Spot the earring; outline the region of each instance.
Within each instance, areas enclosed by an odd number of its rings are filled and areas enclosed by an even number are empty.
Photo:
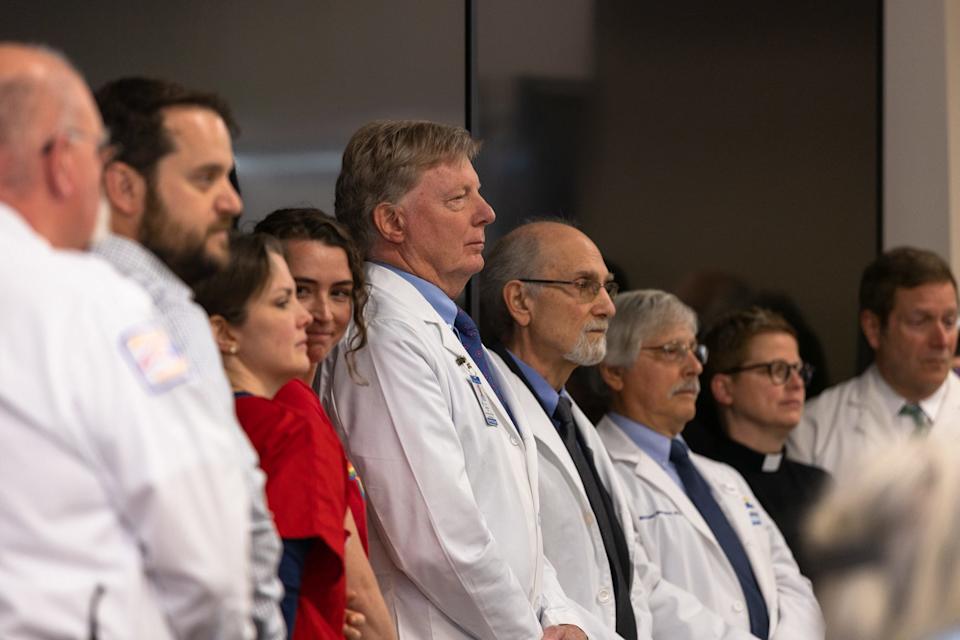
[[[236,345],[234,344],[229,347],[228,351],[230,355],[236,355],[238,350]]]

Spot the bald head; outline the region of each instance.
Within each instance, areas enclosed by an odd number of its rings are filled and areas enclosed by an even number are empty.
[[[57,247],[82,248],[88,243],[99,201],[100,162],[99,145],[103,137],[103,126],[91,94],[81,76],[61,54],[43,47],[13,43],[0,43],[0,200],[12,207],[39,233]]]
[[[484,333],[507,343],[513,330],[514,320],[504,301],[503,292],[505,285],[513,279],[573,279],[580,266],[573,263],[579,260],[575,256],[589,256],[602,265],[601,254],[591,239],[570,224],[560,221],[538,221],[521,225],[499,240],[487,258],[481,281],[481,303],[484,317],[488,322]],[[607,275],[603,274],[595,274],[603,279]],[[546,274],[568,274],[562,276]]]

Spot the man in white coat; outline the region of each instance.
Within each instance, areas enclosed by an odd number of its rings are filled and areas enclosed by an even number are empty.
[[[650,638],[704,640],[711,638],[752,638],[748,632],[729,625],[690,594],[662,580],[637,540],[626,492],[595,429],[563,387],[576,366],[598,364],[606,353],[606,327],[615,310],[612,298],[617,289],[596,245],[577,229],[563,222],[544,221],[525,224],[503,237],[489,255],[482,279],[481,306],[489,326],[483,330],[492,343],[494,364],[509,381],[532,430],[538,447],[541,509],[545,551],[566,594],[625,639]]]
[[[0,319],[0,504],[0,637],[6,639],[49,638],[236,639],[251,633],[248,570],[249,497],[236,464],[236,441],[210,408],[191,361],[175,346],[146,294],[97,259],[82,252],[91,242],[100,199],[101,151],[107,135],[84,80],[59,55],[40,48],[0,43],[0,297],[5,303]]]
[[[348,143],[337,183],[335,208],[338,219],[347,225],[366,256],[370,298],[366,312],[368,345],[355,354],[359,382],[350,377],[342,348],[331,354],[322,376],[323,399],[366,486],[371,518],[371,561],[401,638],[571,638],[584,639],[581,617],[563,593],[544,555],[540,526],[535,442],[508,387],[491,369],[473,321],[454,302],[470,278],[483,267],[484,230],[495,214],[479,193],[479,181],[471,161],[480,146],[461,128],[416,121],[379,121],[360,128]]]
[[[629,493],[638,538],[665,579],[693,593],[705,605],[728,622],[760,638],[810,640],[823,637],[822,617],[809,581],[800,574],[793,557],[776,525],[766,514],[742,477],[731,467],[689,452],[679,433],[694,415],[705,350],[696,340],[697,323],[695,313],[671,294],[651,289],[622,293],[616,299],[617,312],[608,329],[608,351],[599,372],[612,393],[611,411],[599,422],[597,429]]]
[[[866,268],[861,279],[859,297],[861,330],[874,353],[874,363],[861,375],[824,391],[806,404],[802,420],[787,442],[787,453],[799,461],[821,467],[840,478],[859,467],[858,461],[880,445],[906,440],[914,436],[928,436],[954,441],[960,436],[960,381],[951,369],[957,342],[958,311],[956,282],[947,263],[931,251],[902,247],[885,252]]]

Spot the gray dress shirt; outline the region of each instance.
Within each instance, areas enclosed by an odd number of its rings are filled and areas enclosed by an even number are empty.
[[[236,419],[232,392],[223,370],[220,355],[214,341],[206,312],[192,300],[192,291],[155,255],[137,243],[122,237],[109,235],[92,249],[122,274],[141,286],[153,300],[171,337],[199,372],[209,393],[210,401],[223,416],[223,424],[236,435],[239,463],[243,468],[251,500],[251,563],[253,595],[253,614],[258,640],[282,640],[287,636],[279,605],[284,591],[277,572],[282,546],[266,503],[264,494],[265,476],[259,466],[257,454]]]

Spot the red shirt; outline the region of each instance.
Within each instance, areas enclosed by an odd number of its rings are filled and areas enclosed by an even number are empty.
[[[335,430],[313,390],[300,380],[294,380],[283,386],[273,399],[301,412],[319,413],[319,420],[335,435]],[[362,482],[351,462],[347,459],[348,498],[347,503],[356,524],[360,540],[366,554],[369,555],[365,501],[365,497]]]
[[[344,559],[346,534],[343,525],[348,496],[347,463],[341,444],[327,421],[320,420],[317,411],[299,411],[278,401],[252,396],[236,397],[237,417],[259,455],[261,467],[267,476],[266,497],[280,536],[285,539],[316,539],[304,563],[295,627],[291,636],[294,640],[328,638],[341,640],[345,606],[345,582]],[[311,392],[317,407],[322,413],[319,402]]]

